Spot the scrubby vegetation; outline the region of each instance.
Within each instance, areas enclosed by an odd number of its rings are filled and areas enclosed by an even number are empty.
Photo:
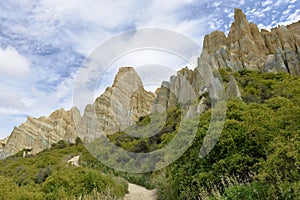
[[[242,71],[234,74],[242,91],[242,100],[232,99],[227,101],[227,115],[225,124],[222,134],[213,150],[203,159],[198,158],[199,151],[209,123],[210,110],[201,116],[199,129],[194,143],[182,157],[164,170],[157,173],[164,175],[163,181],[157,182],[160,192],[161,199],[300,199],[300,120],[300,78],[284,74],[265,73],[246,71]],[[230,73],[223,73],[227,77]]]
[[[210,121],[211,109],[201,115],[199,128],[193,144],[176,162],[160,171],[147,176],[149,180],[145,186],[159,188],[160,199],[282,199],[300,199],[300,122],[300,78],[291,76],[285,73],[278,74],[247,71],[242,71],[235,73],[224,70],[221,73],[226,84],[230,80],[229,76],[234,76],[238,83],[242,93],[241,99],[229,99],[227,103],[227,113],[226,120],[222,134],[213,150],[204,158],[200,159],[198,155]],[[178,107],[168,112],[168,121],[163,129],[167,130],[154,137],[146,139],[135,138],[123,133],[111,136],[111,140],[121,147],[134,152],[143,152],[160,148],[171,140],[175,136],[180,118],[180,109]],[[141,180],[143,175],[139,175]]]
[[[226,84],[230,80],[229,76],[234,76],[240,87],[242,95],[240,99],[231,99],[227,101],[226,121],[221,135],[215,147],[205,158],[198,158],[203,139],[209,126],[211,113],[210,109],[201,115],[196,136],[192,145],[181,157],[168,167],[156,172],[144,174],[131,174],[115,171],[105,166],[92,156],[88,152],[78,138],[76,146],[61,142],[35,156],[23,158],[18,155],[0,161],[0,199],[89,199],[110,199],[123,197],[127,190],[127,184],[120,178],[113,177],[123,177],[131,182],[150,188],[158,188],[159,198],[164,200],[191,199],[300,199],[300,77],[294,77],[284,73],[266,73],[247,71],[242,71],[235,73],[223,70],[221,73]],[[160,132],[149,138],[138,138],[122,132],[109,136],[110,140],[119,147],[134,152],[148,152],[162,148],[172,140],[176,134],[181,120],[181,111],[179,106],[167,112],[167,120]],[[81,153],[81,167],[70,166],[66,162],[70,157]],[[151,122],[147,116],[140,119],[138,126],[144,126]],[[159,115],[150,120],[160,120]],[[144,130],[146,135],[148,130]]]
[[[42,152],[34,156],[28,156],[23,158],[21,152],[0,162],[0,199],[26,199],[30,200],[35,199],[100,199],[118,199],[124,196],[127,191],[127,182],[123,179],[115,177],[111,175],[103,174],[100,169],[100,163],[98,163],[99,169],[93,169],[92,165],[93,159],[82,144],[77,139],[77,144],[73,145],[63,141],[61,141],[53,145],[51,149]],[[73,166],[66,161],[76,155],[81,155],[81,159],[82,165],[78,167]]]

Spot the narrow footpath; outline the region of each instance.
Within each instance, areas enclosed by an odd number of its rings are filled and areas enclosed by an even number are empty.
[[[136,185],[134,184],[128,183],[128,189],[129,193],[125,195],[125,196],[124,200],[157,200],[157,196],[155,188],[154,190],[149,190],[141,186]]]

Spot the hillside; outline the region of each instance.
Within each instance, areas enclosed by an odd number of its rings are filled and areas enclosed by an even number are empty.
[[[206,111],[201,117],[196,137],[191,147],[175,162],[161,171],[154,173],[152,177],[156,187],[160,188],[160,199],[167,199],[291,199],[300,199],[300,169],[299,165],[300,159],[300,134],[299,130],[300,104],[300,77],[294,77],[284,73],[279,74],[247,71],[241,71],[236,73],[222,71],[224,81],[228,83],[230,75],[234,76],[241,90],[241,99],[228,99],[226,120],[223,131],[214,148],[205,158],[199,159],[199,151],[208,128],[211,111]],[[156,141],[163,144],[169,141],[176,131],[161,135]],[[123,138],[121,144],[124,147],[128,146]],[[146,143],[150,146],[154,142],[150,140]]]
[[[52,145],[52,147],[39,153],[34,156],[30,155],[23,157],[23,151],[5,159],[0,161],[0,199],[26,199],[30,200],[37,199],[95,199],[118,199],[124,196],[128,191],[128,187],[127,183],[124,179],[115,177],[115,176],[102,173],[106,168],[100,165],[101,171],[95,167],[92,167],[93,162],[95,162],[93,158],[81,143],[78,138],[75,145],[62,141]],[[74,166],[67,161],[78,154],[80,157],[79,166]]]
[[[239,9],[235,9],[234,21],[228,35],[218,30],[205,36],[202,51],[195,69],[182,68],[169,81],[165,80],[155,94],[145,90],[141,79],[132,66],[120,68],[112,85],[80,114],[77,108],[66,111],[62,109],[55,111],[48,117],[34,118],[30,117],[21,125],[15,128],[9,137],[1,142],[0,151],[4,159],[0,161],[0,198],[7,199],[119,199],[124,197],[128,187],[126,180],[158,191],[158,198],[166,200],[193,199],[300,199],[300,123],[300,43],[299,22],[286,27],[280,26],[269,31],[263,29],[259,30],[255,24],[248,21],[244,13]],[[67,161],[75,155],[80,155],[80,167],[71,166]],[[219,127],[223,128],[219,136],[215,130]],[[226,113],[226,121],[220,120]],[[217,99],[222,99],[220,104]],[[224,110],[218,108],[223,106]]]
[[[204,158],[200,159],[198,155],[211,118],[211,108],[201,115],[196,136],[192,145],[180,158],[169,166],[158,171],[144,174],[132,174],[116,171],[104,165],[93,157],[77,138],[76,145],[61,141],[52,145],[51,149],[43,151],[34,156],[30,155],[23,158],[23,151],[0,162],[0,174],[1,194],[4,199],[21,199],[21,197],[29,199],[62,199],[82,196],[112,199],[113,197],[123,197],[127,190],[126,182],[114,176],[123,177],[133,183],[145,186],[150,189],[157,188],[160,199],[239,199],[298,199],[300,195],[300,170],[299,166],[300,158],[299,144],[300,138],[299,126],[300,108],[300,90],[298,86],[300,82],[300,77],[294,76],[284,73],[279,74],[243,70],[239,72],[221,70],[222,77],[225,83],[229,83],[229,77],[234,76],[241,91],[241,99],[232,98],[227,101],[227,117],[222,134],[213,150]],[[177,133],[181,110],[178,107],[168,111],[168,117],[164,131],[157,135],[146,139],[133,137],[122,132],[109,136],[110,140],[120,147],[136,153],[154,151],[167,145]],[[66,161],[76,155],[80,155],[80,167],[71,166]],[[139,123],[146,124],[149,118],[145,117]],[[86,181],[95,183],[91,185],[82,184]],[[108,158],[114,161],[114,156]]]

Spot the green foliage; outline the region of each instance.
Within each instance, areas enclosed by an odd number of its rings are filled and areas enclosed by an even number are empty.
[[[38,184],[43,183],[46,179],[47,177],[51,175],[51,169],[49,167],[45,168],[40,169],[40,171],[39,171],[34,179],[34,182]]]
[[[127,131],[123,132],[119,132],[109,136],[108,137],[112,143],[122,148],[132,152],[139,153],[143,152],[144,153],[159,149],[164,147],[174,136],[181,119],[181,110],[179,106],[172,109],[173,110],[168,110],[166,120],[159,114],[155,113],[150,116],[140,117],[139,121],[138,121],[136,126],[129,127]],[[151,133],[158,133],[153,136],[144,138],[135,137],[126,133],[127,132],[134,133],[137,135],[154,135]],[[154,125],[150,126],[152,121]]]
[[[98,170],[87,169],[80,167],[75,168],[72,170],[62,167],[59,171],[55,171],[52,176],[48,178],[42,187],[42,191],[46,194],[46,199],[55,199],[59,198],[62,193],[68,197],[73,196],[78,197],[87,195],[94,191],[98,192],[105,191],[109,188],[114,193],[116,197],[122,196],[126,191],[125,186],[124,188],[120,187],[117,183],[108,176],[101,174]]]
[[[168,167],[154,173],[138,174],[130,174],[113,170],[103,165],[86,150],[80,139],[76,139],[76,145],[72,146],[65,142],[61,141],[43,152],[35,156],[22,158],[22,152],[16,155],[0,161],[0,199],[64,199],[68,198],[95,199],[114,199],[123,197],[127,190],[127,183],[121,179],[115,179],[112,175],[125,178],[131,182],[150,188],[158,188],[159,198],[167,200],[178,199],[294,199],[300,199],[300,91],[300,77],[294,77],[284,73],[263,73],[243,70],[234,74],[227,70],[221,70],[220,73],[225,83],[229,80],[229,75],[234,76],[240,87],[243,100],[232,99],[227,102],[226,121],[221,135],[212,151],[204,158],[199,159],[199,152],[210,123],[211,110],[206,111],[200,118],[196,136],[192,145],[181,157]],[[126,131],[110,135],[109,139],[116,145],[131,152],[149,152],[165,147],[172,139],[179,139],[184,145],[188,137],[176,137],[180,125],[184,132],[190,132],[195,122],[187,120],[184,124],[180,124],[182,111],[179,106],[167,111],[166,121],[161,115],[157,114],[141,117],[135,126],[130,127],[130,131],[143,136],[153,132],[158,133],[154,136],[141,138],[126,134]],[[66,164],[66,160],[73,156],[81,154],[80,167],[73,167]],[[110,156],[112,155],[104,155],[112,162],[132,162],[123,155]],[[150,126],[154,121],[162,126],[158,131]],[[172,155],[162,155],[156,160],[156,164]],[[95,148],[102,152],[107,147],[95,144]]]
[[[37,189],[39,188],[28,186],[30,185],[23,186],[21,187],[17,185],[13,178],[5,176],[0,175],[0,199],[16,199],[16,200],[20,199],[25,200],[39,200],[43,198],[43,193],[42,193]]]
[[[52,144],[52,148],[58,149],[62,149],[66,147],[67,145],[66,141],[62,140],[61,140],[56,143]]]
[[[267,193],[267,189],[268,189],[266,186],[259,183],[254,182],[250,185],[237,185],[231,186],[225,189],[223,196],[222,194],[223,199],[228,200],[250,200],[265,199],[269,199],[269,197]]]
[[[118,199],[124,196],[127,191],[127,182],[120,178],[116,178],[111,175],[106,175],[101,172],[106,170],[106,168],[93,158],[85,148],[82,143],[78,140],[77,145],[73,145],[63,141],[51,146],[53,147],[34,156],[24,158],[16,156],[12,156],[0,161],[0,199],[52,199],[91,199],[101,197],[109,196],[110,199]],[[70,166],[67,162],[68,159],[75,155],[81,155],[81,159],[82,165],[78,167]]]
[[[159,174],[165,178],[158,179],[155,175],[156,184],[161,199],[290,199],[300,199],[300,193],[300,130],[300,88],[300,78],[283,73],[276,74],[247,71],[242,71],[234,74],[242,92],[243,101],[235,99],[227,101],[226,121],[221,136],[213,150],[203,160],[198,157],[202,142],[208,128],[210,112],[209,110],[201,116],[197,135],[193,144],[183,156]],[[221,71],[222,77],[226,79],[227,71]]]

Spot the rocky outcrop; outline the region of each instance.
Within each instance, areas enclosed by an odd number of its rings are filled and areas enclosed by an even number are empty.
[[[146,91],[143,86],[141,79],[132,67],[122,67],[117,74],[112,87],[107,88],[103,94],[95,100],[94,104],[87,106],[81,121],[78,123],[79,131],[78,135],[82,138],[90,138],[97,137],[102,134],[109,135],[125,129],[133,124],[142,116],[150,114],[155,95],[151,92]]]
[[[280,26],[269,31],[263,29],[260,31],[256,25],[247,21],[246,17],[240,9],[235,9],[234,21],[227,37],[224,33],[217,31],[214,32],[209,35],[205,36],[202,55],[207,54],[212,55],[218,68],[230,68],[235,71],[243,69],[265,71],[280,72],[284,71],[289,73],[292,75],[300,75],[300,49],[299,51],[300,43],[300,36],[295,33],[296,28],[290,29],[284,26]]]
[[[68,163],[73,166],[77,167],[81,165],[79,165],[80,155],[77,155],[73,157],[68,160],[67,163]]]
[[[204,85],[204,81],[200,75],[200,74],[195,72],[186,67],[177,72],[177,75],[171,76],[170,81],[171,82],[164,81],[161,86],[161,87],[158,91],[157,97],[155,101],[155,103],[160,105],[167,109],[169,109],[173,107],[178,103],[182,105],[187,105],[191,104],[191,101],[199,96],[200,87]]]
[[[2,158],[14,154],[25,148],[33,154],[35,154],[47,148],[60,140],[66,140],[74,143],[77,136],[83,137],[93,137],[97,134],[96,129],[101,133],[109,135],[126,128],[134,123],[141,117],[150,113],[155,96],[152,92],[145,92],[141,79],[132,67],[124,67],[119,69],[112,86],[107,88],[103,94],[95,100],[94,104],[87,105],[83,116],[81,117],[77,108],[73,108],[68,111],[62,109],[54,112],[48,117],[42,117],[38,118],[28,117],[27,121],[15,128],[6,140],[1,141],[0,153]]]
[[[210,75],[206,72],[209,67],[212,72],[221,69],[229,69],[234,72],[244,69],[251,70],[255,70],[267,72],[286,72],[292,75],[300,75],[300,22],[287,26],[280,26],[269,31],[263,29],[259,30],[257,26],[253,23],[249,23],[241,9],[235,9],[234,21],[227,37],[222,31],[215,31],[210,34],[205,36],[203,44],[203,49],[200,57],[198,60],[198,65],[194,71],[185,68],[179,71],[176,76],[171,77],[169,82],[163,82],[157,96],[156,102],[160,103],[168,109],[172,107],[178,103],[191,101],[194,97],[191,93],[196,94],[196,96],[200,96],[204,89],[208,87],[207,83]],[[240,98],[241,94],[237,84],[233,77],[230,77],[227,89],[227,96],[230,98]]]
[[[300,35],[300,21],[293,23],[287,26],[287,28],[295,34],[296,34]]]
[[[73,108],[68,111],[62,109],[54,112],[48,117],[44,117],[36,118],[28,117],[27,121],[18,127],[14,128],[10,136],[5,140],[1,141],[0,153],[3,157],[17,153],[21,150],[26,149],[33,154],[37,153],[47,148],[60,140],[65,140],[73,142],[77,136],[93,138],[97,134],[104,134],[108,135],[124,129],[133,124],[141,117],[150,113],[155,96],[152,92],[145,91],[141,79],[132,67],[124,67],[119,69],[112,86],[107,88],[103,94],[95,100],[94,104],[87,105],[82,118],[77,108]]]
[[[61,109],[54,112],[48,117],[42,117],[38,118],[28,117],[26,122],[25,122],[18,127],[15,127],[11,134],[6,140],[5,144],[2,144],[1,151],[2,157],[14,154],[24,149],[31,152],[33,154],[37,153],[51,146],[51,144],[58,142],[60,140],[67,140],[72,142],[77,138],[76,133],[74,121],[74,117],[80,117],[79,111],[75,108],[70,109],[72,110],[66,111]]]
[[[231,76],[230,75],[228,84],[227,89],[227,98],[241,98],[241,93],[236,80],[235,80],[233,76]]]

